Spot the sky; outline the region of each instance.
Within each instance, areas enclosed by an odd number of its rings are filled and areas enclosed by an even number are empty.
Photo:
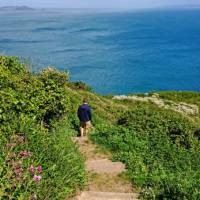
[[[150,8],[159,7],[180,6],[200,6],[200,0],[0,0],[0,6],[24,5],[25,5],[33,7],[37,7],[42,8],[42,7],[47,8],[49,7],[54,8]]]

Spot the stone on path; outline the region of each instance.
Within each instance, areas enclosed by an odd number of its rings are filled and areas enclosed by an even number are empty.
[[[78,198],[77,200],[136,200],[138,199],[138,195],[134,193],[119,193],[103,192],[83,192]]]
[[[135,192],[132,183],[129,181],[131,180],[126,179],[126,176],[122,174],[116,175],[117,174],[99,173],[89,173],[89,182],[88,187],[86,191],[99,192],[109,192],[126,193],[130,193]]]
[[[95,160],[89,161],[86,162],[87,170],[90,171],[97,173],[104,173],[115,174],[119,174],[123,172],[124,170],[125,172],[125,165],[123,163],[119,162],[113,162],[107,159],[103,159],[99,160]]]

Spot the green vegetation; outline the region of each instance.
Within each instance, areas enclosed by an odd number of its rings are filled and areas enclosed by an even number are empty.
[[[132,111],[123,112],[115,124],[109,125],[104,124],[97,127],[97,131],[92,135],[92,139],[98,143],[103,145],[111,150],[114,155],[114,159],[119,160],[125,163],[128,169],[128,175],[134,183],[142,189],[141,196],[145,199],[200,199],[200,172],[199,168],[200,160],[200,148],[198,139],[194,135],[197,125],[193,123],[179,114],[163,110],[151,105],[144,105],[140,104]]]
[[[187,199],[196,200],[200,199],[200,133],[199,116],[186,116],[171,110],[160,108],[152,103],[113,100],[111,96],[102,96],[91,92],[91,88],[82,82],[68,83],[68,74],[49,68],[35,75],[29,72],[24,64],[20,64],[19,59],[14,57],[0,57],[0,183],[0,199],[34,199],[36,194],[38,199],[64,199],[73,195],[76,191],[84,187],[86,180],[86,175],[84,167],[84,161],[70,137],[77,132],[79,123],[75,113],[84,96],[89,99],[93,112],[93,129],[90,136],[91,140],[112,151],[114,160],[119,160],[125,163],[127,167],[127,175],[141,192],[141,199],[159,199],[180,200]],[[158,94],[162,99],[190,103],[200,106],[200,94],[193,92],[162,92]]]
[[[175,102],[184,102],[198,105],[200,108],[200,93],[194,92],[188,92],[180,91],[178,92],[174,91],[170,91],[168,92],[160,92],[159,95],[161,98],[174,101]]]
[[[0,57],[0,199],[18,199],[22,200],[33,199],[64,199],[72,195],[79,188],[83,188],[85,181],[85,175],[84,162],[77,149],[70,139],[72,131],[68,122],[65,116],[69,112],[70,98],[65,90],[67,77],[67,74],[59,72],[51,68],[43,70],[40,74],[31,74],[24,65],[20,63],[19,59],[15,57]]]
[[[161,98],[168,100],[171,100],[175,102],[183,102],[191,104],[194,104],[198,106],[200,110],[200,93],[194,92],[187,92],[181,91],[177,92],[173,91],[168,91],[170,92],[160,92],[159,95]]]
[[[146,199],[191,199],[195,200],[200,199],[200,171],[199,167],[200,163],[199,129],[200,130],[199,120],[195,120],[197,116],[187,116],[171,110],[160,108],[153,103],[141,102],[134,102],[126,100],[121,101],[113,100],[109,97],[104,97],[82,90],[77,91],[71,91],[70,96],[74,97],[73,99],[75,108],[83,96],[87,96],[90,100],[90,104],[94,112],[94,118],[93,122],[95,129],[91,135],[91,139],[95,142],[110,150],[113,154],[113,159],[121,161],[125,163],[128,170],[127,175],[138,188],[141,192],[141,198]],[[186,102],[198,105],[199,93],[194,93],[191,101],[191,92],[188,92],[188,97],[185,91],[185,99],[175,100],[172,94],[171,99],[163,96],[164,92],[159,94],[162,98],[172,100],[176,102]],[[79,123],[74,121],[74,124]],[[165,92],[167,95],[169,92]]]
[[[76,82],[69,82],[68,81],[67,86],[75,90],[79,90],[92,91],[92,88],[85,83],[80,81]]]

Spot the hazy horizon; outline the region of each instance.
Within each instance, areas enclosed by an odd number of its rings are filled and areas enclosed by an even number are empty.
[[[81,0],[68,0],[67,2],[64,0],[36,0],[32,1],[28,0],[14,0],[11,2],[6,1],[8,0],[3,0],[0,2],[0,6],[21,6],[23,5],[32,7],[37,8],[68,8],[81,9],[79,8],[88,9],[92,8],[97,9],[101,9],[105,8],[112,9],[130,9],[149,8],[170,7],[195,7],[195,6],[199,7],[200,5],[200,0],[191,0],[189,3],[188,0],[176,0],[172,1],[168,0],[163,0],[162,2],[159,0],[142,0],[139,2],[136,0],[109,0],[109,2],[106,0],[101,0],[101,2],[98,0],[84,0],[84,2]]]

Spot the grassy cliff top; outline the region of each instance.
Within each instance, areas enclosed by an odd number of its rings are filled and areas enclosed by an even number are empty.
[[[199,112],[200,106],[200,92],[178,92],[174,91],[124,96],[104,96],[92,92],[90,87],[81,82],[69,82],[67,73],[51,68],[44,69],[37,73],[31,73],[26,65],[20,62],[17,57],[0,56],[0,153],[0,174],[1,180],[0,199],[34,199],[36,194],[38,199],[64,199],[71,196],[78,190],[83,188],[86,183],[86,176],[84,162],[76,146],[71,140],[71,135],[78,135],[79,121],[76,114],[78,106],[82,103],[83,98],[87,97],[93,113],[92,122],[94,127],[90,134],[90,139],[110,151],[114,160],[118,160],[124,163],[127,169],[127,175],[134,185],[138,187],[144,199],[188,199],[195,200],[200,198],[200,172],[199,168],[200,162],[200,116]],[[40,167],[40,175],[36,167]],[[41,173],[41,165],[43,170]]]

